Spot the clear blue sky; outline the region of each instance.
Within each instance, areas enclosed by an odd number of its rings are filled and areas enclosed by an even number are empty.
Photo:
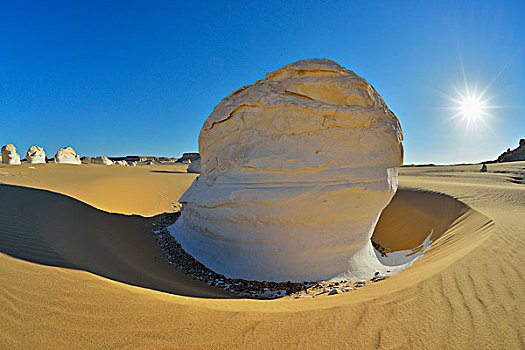
[[[520,137],[525,137],[525,2],[444,1],[412,2],[361,1],[303,1],[243,1],[178,2],[144,1],[3,1],[0,5],[0,144],[14,143],[23,157],[31,144],[42,145],[51,157],[58,148],[71,145],[82,155],[105,155],[114,156],[132,154],[170,156],[197,150],[200,128],[215,106],[234,89],[263,78],[265,73],[299,59],[319,57],[332,59],[367,79],[381,95],[400,120],[405,134],[405,163],[440,163],[473,162],[495,158],[508,147],[515,148]],[[441,94],[455,96],[452,84],[463,90],[462,62],[469,85],[487,86],[496,78],[485,96],[497,96],[489,103],[506,108],[489,110],[496,117],[487,119],[490,129],[480,122],[468,128],[456,120],[446,120],[453,112],[444,108],[454,105]]]

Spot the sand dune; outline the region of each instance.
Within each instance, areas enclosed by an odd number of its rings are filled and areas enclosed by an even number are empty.
[[[192,280],[171,267],[159,252],[149,231],[159,214],[173,210],[174,203],[195,177],[176,167],[132,167],[76,166],[45,164],[30,169],[26,166],[0,168],[0,348],[279,348],[288,347],[385,348],[524,348],[525,290],[524,267],[525,249],[525,186],[513,180],[525,167],[525,162],[489,165],[489,173],[479,173],[479,166],[417,167],[402,168],[400,179],[400,189],[381,217],[372,239],[392,250],[410,249],[418,245],[433,231],[431,249],[409,269],[382,282],[342,295],[266,301],[233,299],[224,292]]]
[[[66,196],[47,191],[9,185],[0,185],[0,250],[4,253],[24,260],[47,265],[84,270],[105,277],[130,284],[181,295],[187,295],[205,297],[230,295],[220,289],[216,289],[195,281],[168,264],[159,251],[152,233],[155,217],[149,220],[137,215],[130,216],[106,213],[81,202]]]

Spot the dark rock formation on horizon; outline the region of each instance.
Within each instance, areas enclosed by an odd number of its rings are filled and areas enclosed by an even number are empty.
[[[525,161],[525,139],[520,139],[518,147],[512,150],[509,148],[503,153],[498,157],[497,162],[523,161]]]
[[[177,160],[177,163],[190,163],[200,159],[200,154],[198,153],[183,153],[182,157]],[[190,162],[187,161],[189,160]]]

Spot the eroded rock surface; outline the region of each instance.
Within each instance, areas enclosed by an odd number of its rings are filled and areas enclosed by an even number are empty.
[[[389,203],[397,188],[397,171],[402,162],[402,134],[399,122],[373,87],[355,73],[330,60],[312,59],[293,63],[267,75],[265,79],[235,91],[220,102],[203,126],[199,138],[202,172],[180,199],[183,209],[181,217],[169,230],[184,249],[209,268],[228,277],[272,281],[311,281],[323,279],[367,277],[384,268],[375,255],[370,239],[381,211]]]
[[[2,164],[11,165],[17,165],[21,164],[20,160],[20,156],[18,155],[16,151],[16,147],[12,144],[7,144],[1,148],[2,158]]]
[[[28,150],[26,154],[26,159],[28,163],[33,164],[39,164],[46,163],[46,155],[43,148],[35,145],[32,145]]]
[[[188,165],[187,172],[190,173],[201,173],[201,163],[200,159],[198,159],[193,161]]]
[[[505,152],[500,155],[497,160],[497,162],[521,161],[525,161],[525,139],[520,139],[518,147],[512,150],[510,148]]]
[[[92,159],[92,163],[97,164],[107,165],[111,165],[114,163],[110,159],[105,156],[100,156]]]
[[[54,156],[55,163],[66,164],[81,164],[80,156],[76,154],[76,153],[72,147],[61,148]]]

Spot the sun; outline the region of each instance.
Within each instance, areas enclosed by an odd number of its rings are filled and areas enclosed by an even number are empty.
[[[447,121],[455,121],[457,126],[464,125],[467,131],[472,131],[477,130],[479,126],[487,127],[491,132],[492,130],[489,125],[491,119],[496,117],[490,113],[492,109],[499,108],[499,107],[491,103],[494,97],[486,96],[490,85],[478,93],[477,86],[471,87],[465,79],[465,85],[463,91],[451,84],[454,92],[455,92],[453,96],[442,93],[440,94],[450,101],[449,107],[443,108],[452,112],[446,120]]]
[[[475,121],[483,117],[487,113],[484,109],[485,105],[486,105],[486,101],[481,100],[481,98],[477,96],[468,96],[462,100],[459,107],[463,118],[467,119],[470,121]]]

